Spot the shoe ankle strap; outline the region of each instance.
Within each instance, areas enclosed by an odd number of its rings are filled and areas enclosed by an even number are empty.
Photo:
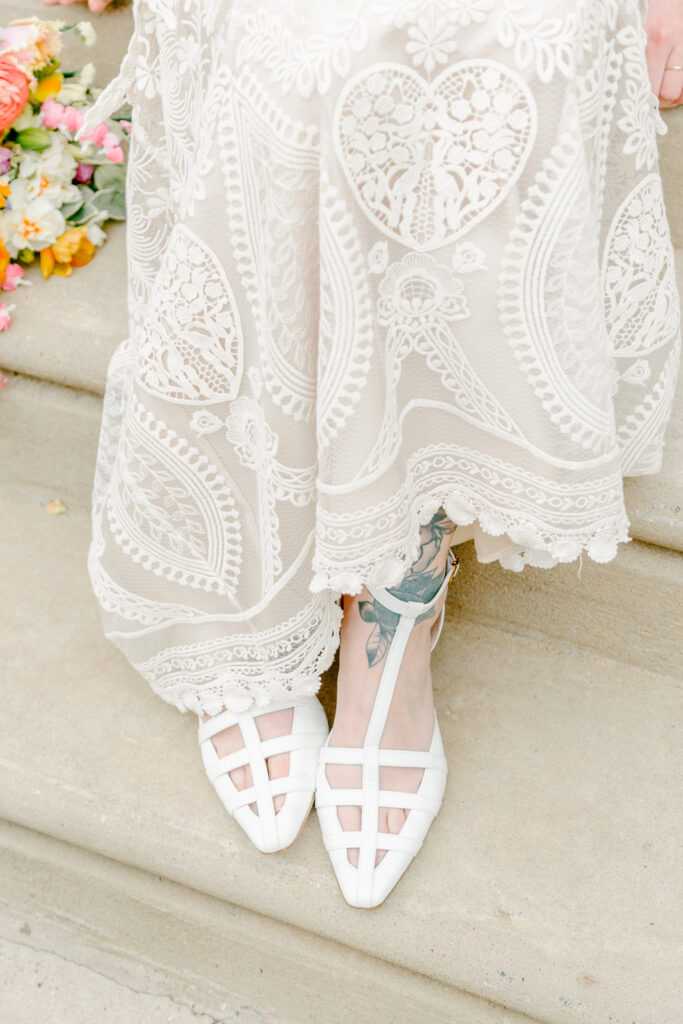
[[[388,609],[400,615],[408,616],[410,618],[417,618],[435,605],[448,587],[459,568],[459,561],[453,550],[449,547],[447,564],[443,580],[438,590],[427,602],[407,601],[401,599],[388,592],[387,588],[366,586],[372,597]]]

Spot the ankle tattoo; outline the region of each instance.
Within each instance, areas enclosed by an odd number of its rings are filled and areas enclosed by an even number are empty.
[[[422,526],[419,553],[417,558],[400,584],[393,588],[387,588],[388,592],[402,600],[428,601],[436,594],[443,581],[443,570],[438,557],[456,526],[440,509],[427,524]],[[366,651],[369,668],[377,665],[385,658],[396,631],[400,616],[386,608],[371,597],[368,601],[359,601],[359,612],[363,620],[374,625],[366,644]],[[430,609],[418,618],[417,622],[425,621],[434,615],[434,610]]]

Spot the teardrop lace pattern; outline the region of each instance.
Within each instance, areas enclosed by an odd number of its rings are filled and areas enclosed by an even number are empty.
[[[630,538],[622,477],[658,471],[680,362],[680,304],[657,164],[657,137],[663,126],[647,84],[641,0],[562,0],[544,5],[524,0],[209,0],[140,0],[135,6],[135,33],[118,77],[100,97],[93,118],[105,118],[125,99],[133,105],[127,220],[129,331],[110,363],[93,493],[93,530],[88,566],[106,632],[164,700],[185,711],[213,713],[316,690],[339,645],[340,593],[397,584],[418,554],[420,527],[441,507],[465,536],[497,538],[490,555],[510,571],[589,558],[607,563]]]

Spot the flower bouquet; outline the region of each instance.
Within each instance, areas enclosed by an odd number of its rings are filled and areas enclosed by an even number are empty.
[[[44,278],[54,275],[66,277],[90,261],[107,237],[101,226],[106,220],[125,220],[125,155],[122,146],[131,127],[125,110],[75,140],[87,110],[97,96],[91,87],[96,73],[92,62],[77,70],[63,71],[58,60],[65,32],[75,32],[87,47],[96,41],[95,29],[88,21],[72,25],[28,17],[0,29],[0,289],[10,292],[26,282],[23,270],[38,259]],[[9,326],[12,308],[0,301],[0,332]]]

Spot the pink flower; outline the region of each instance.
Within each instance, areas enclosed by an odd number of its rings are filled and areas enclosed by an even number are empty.
[[[0,332],[7,330],[11,321],[11,315],[10,317],[11,310],[15,307],[9,307],[4,303],[0,301]]]
[[[91,137],[94,145],[99,147],[103,144],[104,140],[109,133],[109,129],[106,123],[100,123],[94,130]]]
[[[7,383],[7,379],[0,371],[0,389],[2,389]]]
[[[6,267],[5,276],[5,280],[2,286],[2,291],[16,291],[18,281],[24,276],[24,268],[16,263],[11,263]]]
[[[52,129],[57,128],[61,125],[64,118],[66,108],[51,97],[50,96],[41,106],[40,110],[42,123],[45,128]]]
[[[124,161],[125,157],[124,153],[121,147],[115,146],[106,151],[108,152],[106,154],[109,160],[114,163],[121,163]]]
[[[106,150],[110,149],[118,145],[119,141],[117,136],[113,134],[110,130],[103,140],[102,144]]]
[[[87,184],[92,178],[94,171],[94,165],[87,163],[79,163],[76,172],[74,180],[79,183]]]
[[[129,132],[132,126],[132,122],[128,120],[120,120],[118,123],[119,125],[124,131]]]
[[[63,123],[66,128],[69,132],[74,133],[78,131],[82,125],[84,120],[85,114],[83,110],[79,110],[72,106],[65,107]]]
[[[0,146],[0,175],[5,174],[9,169],[12,150],[6,147]]]

